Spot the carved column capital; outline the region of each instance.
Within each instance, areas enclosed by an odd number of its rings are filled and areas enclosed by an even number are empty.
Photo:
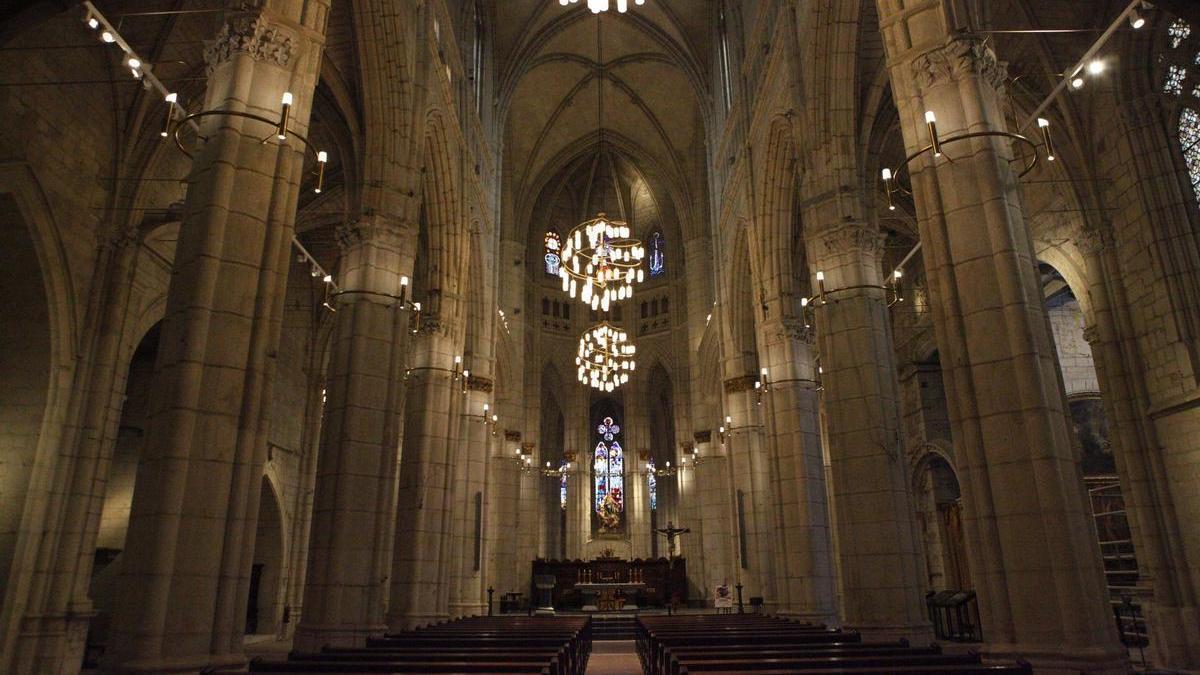
[[[261,9],[250,9],[229,14],[215,39],[205,41],[203,55],[209,75],[219,66],[240,53],[250,55],[254,60],[282,67],[289,66],[299,49],[299,41],[291,31],[268,20]]]
[[[756,375],[750,374],[745,375],[728,379],[723,382],[724,389],[726,393],[735,393],[754,389],[754,383],[759,380]]]
[[[1113,245],[1111,233],[1107,230],[1095,229],[1083,229],[1075,239],[1075,244],[1084,255],[1101,255]]]
[[[1083,337],[1088,344],[1094,348],[1100,340],[1101,336],[1098,326],[1095,324],[1089,324],[1084,326]]]
[[[798,342],[810,347],[815,346],[816,342],[816,334],[811,324],[807,324],[802,319],[794,318],[786,318],[781,320],[778,332],[778,336],[782,339],[787,341]]]
[[[492,392],[494,387],[493,379],[472,375],[466,382],[466,388],[470,391],[478,391],[488,393]]]
[[[106,251],[117,252],[136,248],[141,244],[142,238],[137,228],[131,227],[120,229],[103,238],[100,244],[101,249]]]
[[[855,258],[868,256],[875,257],[881,256],[884,250],[885,235],[877,228],[868,223],[860,222],[851,222],[832,227],[821,233],[820,239],[823,252],[831,256],[840,256],[852,253]]]
[[[400,243],[409,234],[409,229],[397,222],[386,218],[370,217],[351,221],[338,225],[335,230],[335,237],[342,252],[364,243],[381,242],[393,242]]]
[[[942,84],[956,82],[967,77],[980,77],[1002,94],[1005,90],[1005,82],[1007,78],[1007,64],[998,60],[994,51],[983,41],[975,36],[953,36],[943,46],[915,57],[911,65],[913,77],[923,90]]]

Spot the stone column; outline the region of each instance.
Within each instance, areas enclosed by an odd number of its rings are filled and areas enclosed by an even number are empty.
[[[1110,436],[1139,567],[1139,585],[1146,588],[1150,596],[1143,604],[1150,641],[1149,653],[1157,667],[1186,668],[1200,665],[1200,647],[1194,637],[1200,633],[1200,613],[1197,609],[1196,592],[1186,573],[1175,561],[1183,561],[1181,528],[1167,489],[1167,474],[1160,455],[1162,449],[1154,423],[1141,412],[1152,408],[1146,388],[1133,373],[1145,370],[1134,336],[1133,326],[1123,285],[1112,281],[1120,278],[1115,248],[1106,236],[1091,232],[1077,242],[1084,256],[1093,324],[1085,330],[1085,336],[1092,348],[1110,430]]]
[[[296,207],[304,157],[299,140],[261,142],[271,126],[241,117],[217,115],[200,120],[200,134],[207,140],[197,144],[163,326],[145,448],[138,472],[120,584],[125,590],[115,611],[106,668],[123,672],[187,672],[240,665],[262,471],[266,456],[266,425],[271,365],[278,343]],[[266,2],[263,7],[232,13],[205,53],[210,73],[203,109],[247,112],[276,119],[284,90],[294,94],[290,128],[304,133],[318,70],[328,3]]]
[[[388,625],[391,630],[404,630],[446,619],[448,615],[448,596],[450,572],[447,567],[451,488],[451,449],[458,441],[450,436],[464,394],[461,374],[455,375],[454,357],[461,354],[453,343],[449,327],[438,316],[423,317],[419,346],[408,374],[408,400],[405,410],[405,431],[402,457],[390,606],[388,612]]]
[[[833,500],[836,504],[846,622],[877,634],[923,641],[931,636],[923,601],[925,578],[915,530],[915,513],[908,474],[907,458],[900,438],[899,399],[888,310],[880,276],[882,237],[877,228],[867,223],[840,223],[822,228],[817,224],[833,220],[819,204],[810,208],[809,267],[824,273],[824,292],[814,301],[821,357],[831,463]]]
[[[782,567],[778,570],[781,606],[780,612],[815,622],[834,623],[837,619],[824,468],[820,435],[816,364],[810,342],[813,333],[797,320],[777,320],[767,324],[760,331],[763,344],[760,363],[767,369],[766,390],[761,396],[761,406],[767,415],[769,440],[776,458],[776,483],[778,519],[781,527],[777,535],[777,545],[781,553]]]
[[[1028,230],[1023,220],[1008,140],[983,138],[943,146],[944,158],[928,153],[909,164],[949,408],[963,498],[968,554],[989,652],[998,656],[1023,656],[1043,672],[1122,672],[1127,670],[1103,584],[1098,548],[1064,409],[1064,400]],[[1007,129],[1001,98],[1005,69],[982,41],[953,33],[941,2],[913,7],[899,0],[879,0],[881,22],[907,151],[912,152],[928,144],[925,111],[934,111],[941,136]]]
[[[777,524],[774,515],[778,497],[774,491],[771,458],[753,385],[755,374],[726,380],[724,384],[728,414],[733,421],[726,425],[726,442],[733,487],[734,534],[740,537],[735,543],[739,548],[740,578],[745,587],[743,596],[748,604],[750,597],[763,596],[766,609],[773,613],[780,602],[776,584],[776,544]]]
[[[378,218],[345,225],[337,232],[342,249],[340,280],[326,391],[326,411],[317,465],[308,570],[303,613],[295,638],[296,651],[317,653],[324,645],[363,646],[368,636],[382,632],[392,555],[391,540],[394,524],[407,346],[413,314],[400,305],[400,277],[412,269],[414,236],[403,225]]]
[[[493,383],[491,379],[479,375],[473,370],[469,381],[464,413],[461,417],[460,426],[462,430],[455,463],[454,504],[454,538],[456,551],[451,558],[457,572],[451,588],[450,616],[468,616],[486,614],[486,595],[484,589],[482,569],[484,557],[485,524],[482,518],[491,430],[489,426]],[[483,364],[471,363],[477,368],[490,374],[490,368]],[[478,524],[476,517],[476,495],[480,499]],[[479,552],[476,556],[477,527]],[[486,417],[483,408],[485,404],[489,406]]]

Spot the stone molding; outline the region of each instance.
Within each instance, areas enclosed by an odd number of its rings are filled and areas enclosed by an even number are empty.
[[[953,83],[969,77],[980,77],[1002,94],[1005,90],[1005,83],[1007,79],[1007,64],[998,60],[994,51],[980,39],[974,36],[960,35],[949,39],[945,45],[916,57],[911,65],[913,75],[920,88],[926,89],[942,84]]]
[[[248,54],[256,61],[287,68],[299,50],[298,41],[291,32],[269,21],[261,9],[252,9],[245,6],[243,10],[228,16],[215,39],[204,42],[203,56],[209,76],[220,65],[232,59],[234,55],[241,53]]]
[[[1083,330],[1083,338],[1090,346],[1095,347],[1099,342],[1101,338],[1099,328],[1095,323],[1086,325]]]

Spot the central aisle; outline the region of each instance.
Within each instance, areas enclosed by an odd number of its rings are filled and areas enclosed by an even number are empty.
[[[594,641],[592,652],[588,662],[587,675],[641,675],[642,671],[635,650],[634,640],[614,640],[612,641]]]

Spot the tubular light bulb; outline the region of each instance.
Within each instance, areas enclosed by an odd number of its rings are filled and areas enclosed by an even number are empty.
[[[890,168],[884,168],[881,173],[882,175],[882,179],[886,182],[891,180],[893,176],[892,172]]]
[[[1092,75],[1098,75],[1104,72],[1106,67],[1104,62],[1098,59],[1089,62],[1087,67],[1088,73]]]
[[[936,114],[932,111],[926,111],[924,116],[926,123],[936,123]]]
[[[98,19],[93,16],[89,16],[87,19],[87,25],[94,30],[100,26]]]
[[[327,274],[323,277],[323,281],[326,283],[332,283],[333,279],[332,275]]]

